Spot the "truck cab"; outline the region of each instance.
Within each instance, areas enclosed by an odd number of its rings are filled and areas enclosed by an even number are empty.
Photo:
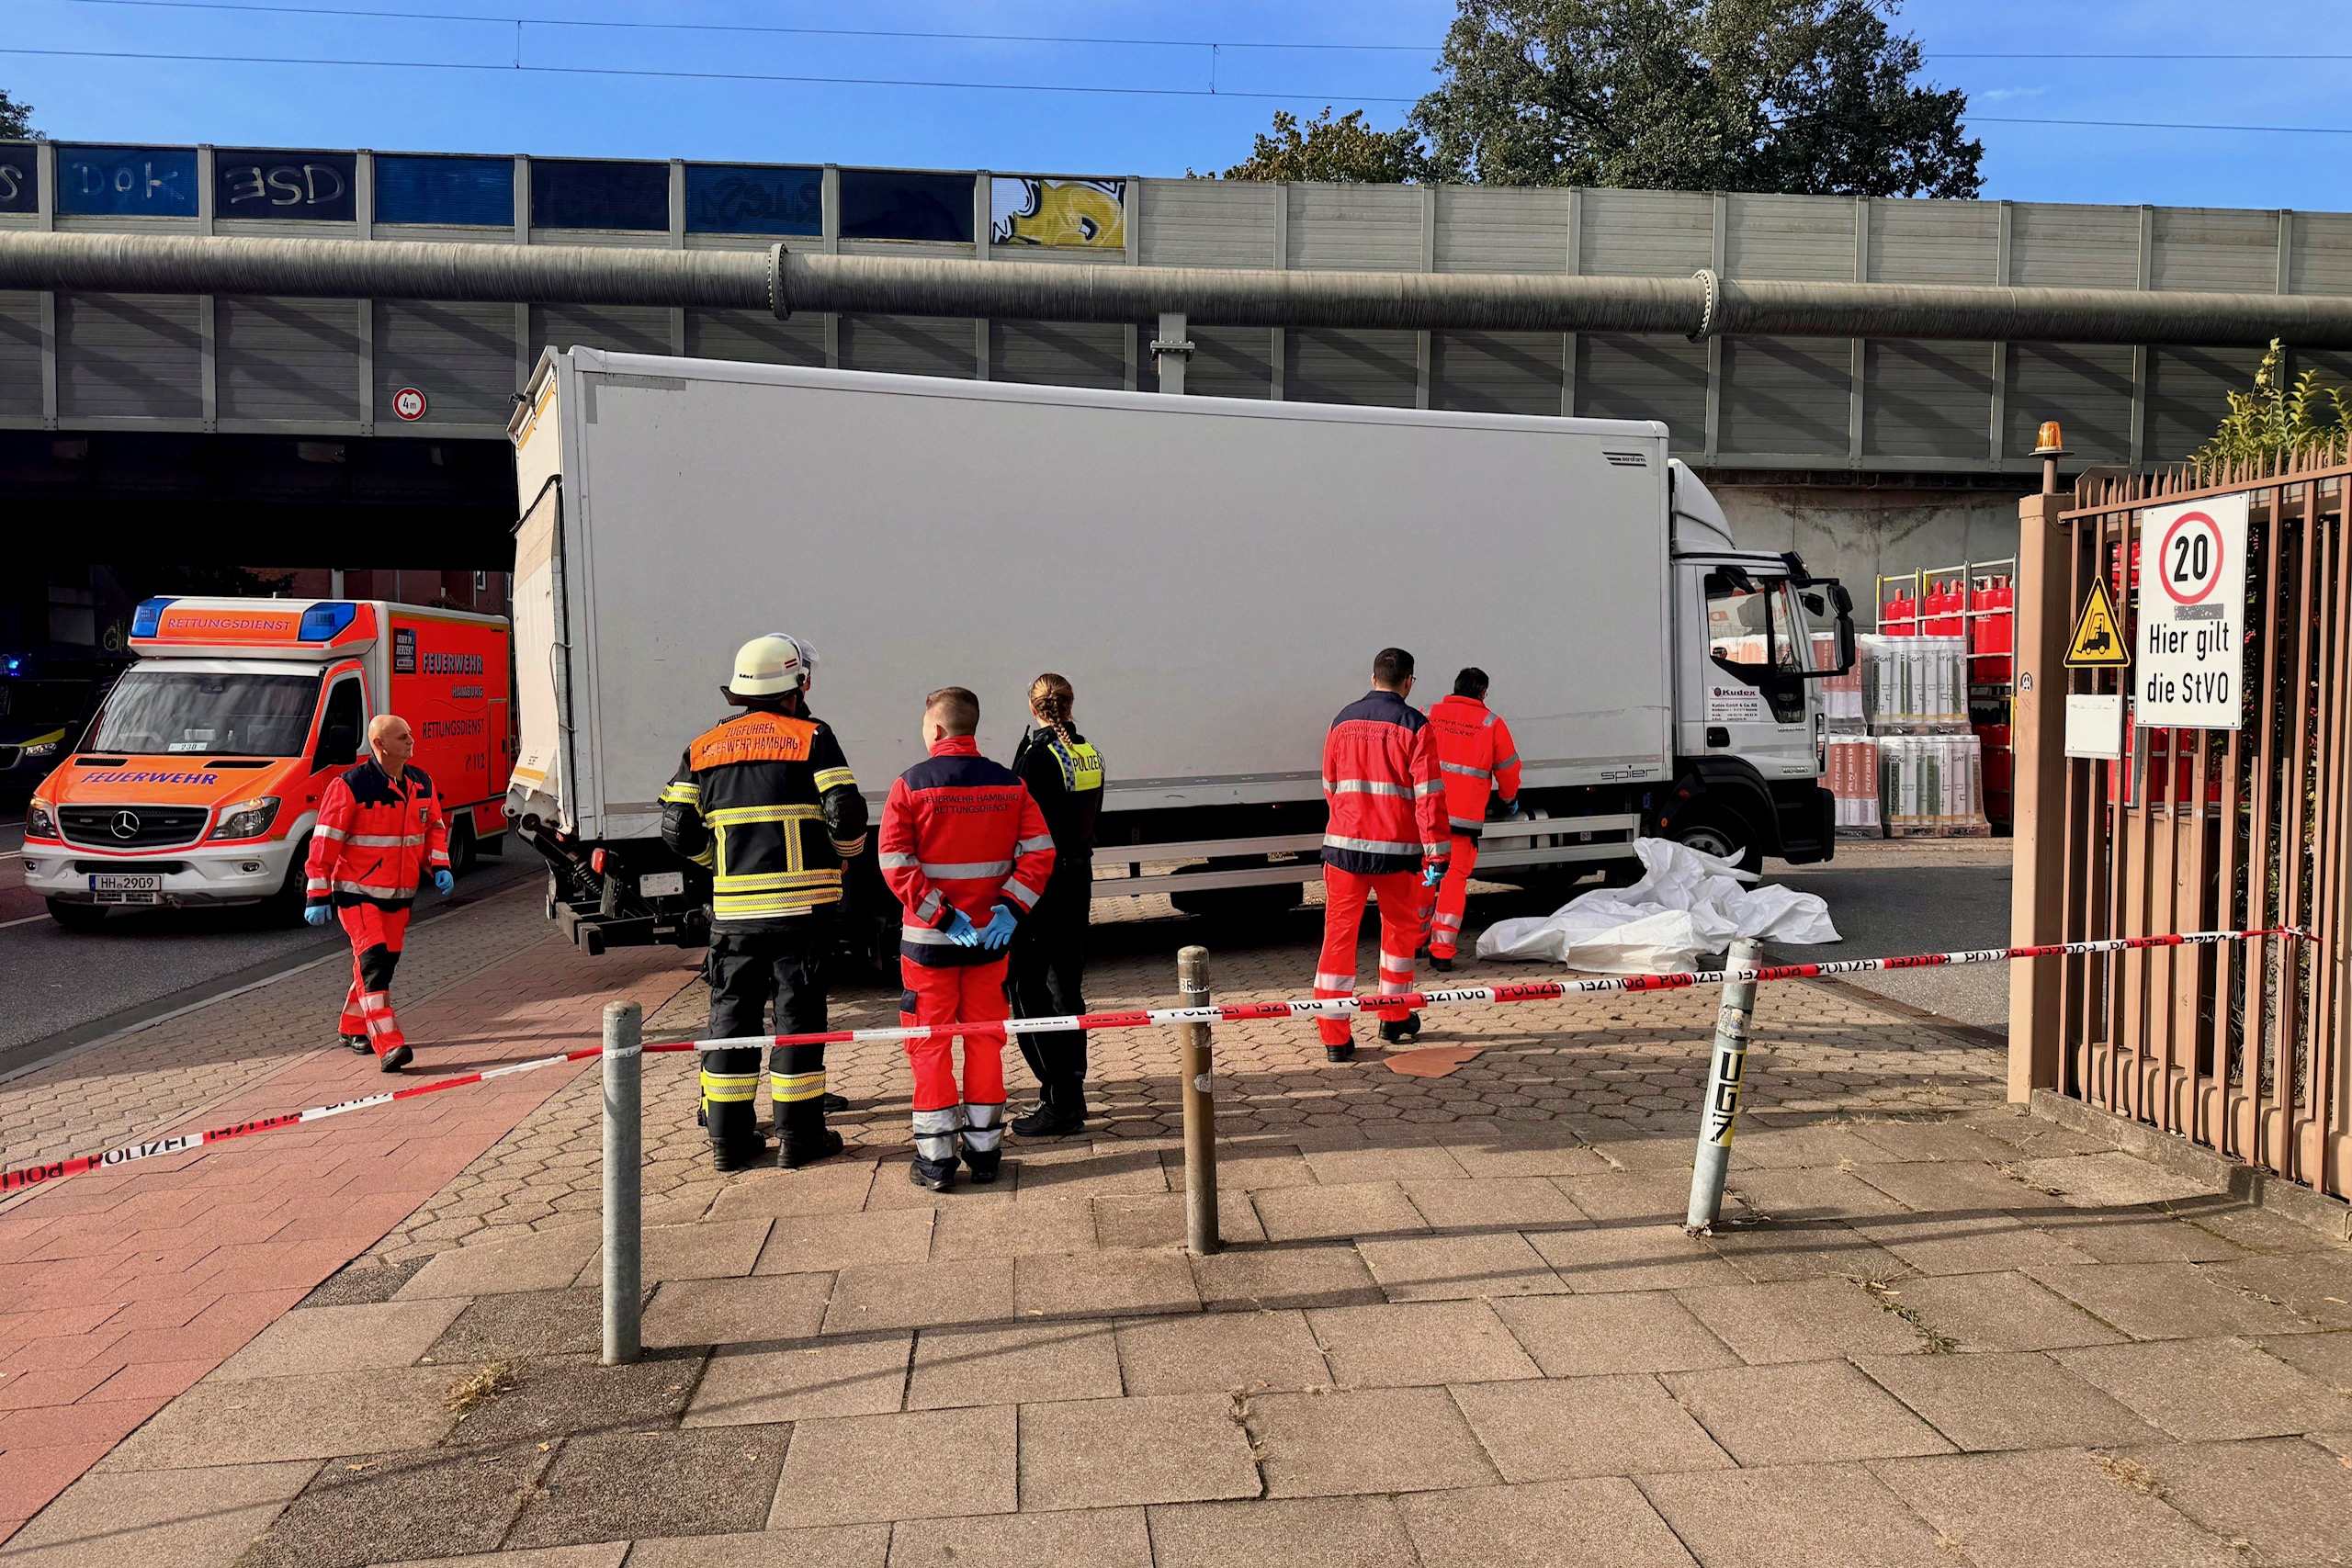
[[[116,682],[84,741],[38,786],[28,807],[23,865],[28,886],[45,896],[51,918],[70,928],[92,927],[114,907],[229,906],[271,902],[288,919],[303,906],[303,860],[322,795],[333,776],[360,757],[370,716],[398,711],[417,735],[415,763],[434,778],[451,818],[453,860],[469,859],[481,839],[503,827],[500,807],[509,758],[507,626],[496,617],[376,602],[188,598],[147,600],[135,612],[130,645],[139,660]]]
[[[1676,779],[1650,800],[1644,830],[1758,869],[1766,852],[1797,864],[1826,860],[1834,853],[1834,803],[1819,782],[1826,764],[1826,719],[1818,682],[1851,670],[1856,650],[1849,594],[1838,581],[1812,577],[1799,556],[1744,550],[1734,544],[1720,505],[1679,459],[1672,464],[1671,612],[1674,626]]]

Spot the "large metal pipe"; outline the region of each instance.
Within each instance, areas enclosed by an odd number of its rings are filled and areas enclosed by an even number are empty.
[[[1756,280],[1702,271],[1690,278],[1009,264],[910,256],[836,255],[772,247],[765,252],[27,231],[0,231],[0,288],[774,310],[779,315],[831,311],[1148,323],[1170,311],[1204,325],[1676,333],[1697,339],[1731,334],[2258,346],[2278,336],[2304,348],[2352,348],[2352,297]]]

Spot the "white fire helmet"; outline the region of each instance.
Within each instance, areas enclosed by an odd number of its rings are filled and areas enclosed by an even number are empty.
[[[746,643],[738,650],[729,691],[742,697],[768,697],[806,687],[818,660],[816,651],[787,633],[763,635]]]

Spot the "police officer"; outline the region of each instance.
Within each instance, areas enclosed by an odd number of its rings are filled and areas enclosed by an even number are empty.
[[[1035,723],[1021,741],[1012,764],[1036,801],[1053,837],[1056,859],[1046,891],[1012,936],[1008,987],[1016,1017],[1083,1013],[1085,938],[1091,914],[1092,847],[1104,787],[1103,761],[1073,724],[1074,688],[1065,677],[1049,671],[1035,678],[1028,695]],[[1013,1132],[1023,1137],[1060,1137],[1082,1131],[1087,1121],[1083,1087],[1087,1067],[1087,1035],[1080,1030],[1019,1033],[1020,1049],[1041,1087],[1036,1109],[1011,1122]]]
[[[713,870],[714,879],[708,963],[711,1038],[765,1034],[764,1010],[773,994],[776,1033],[822,1032],[828,1028],[823,973],[842,895],[842,864],[864,849],[869,815],[837,739],[806,706],[815,651],[788,635],[773,633],[742,645],[723,695],[741,711],[695,739],[662,794],[662,840],[678,853]],[[842,1139],[824,1125],[826,1070],[821,1044],[775,1047],[768,1065],[781,1167],[793,1169],[840,1152]],[[701,1077],[703,1113],[712,1145],[714,1168],[723,1173],[748,1168],[767,1151],[756,1126],[759,1048],[705,1052]]]

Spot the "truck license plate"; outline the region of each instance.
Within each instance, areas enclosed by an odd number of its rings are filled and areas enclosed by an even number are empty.
[[[639,877],[639,887],[640,896],[648,897],[682,894],[684,890],[683,873],[672,872],[648,874]]]
[[[161,874],[92,874],[88,881],[96,902],[102,904],[155,904],[160,902]]]

